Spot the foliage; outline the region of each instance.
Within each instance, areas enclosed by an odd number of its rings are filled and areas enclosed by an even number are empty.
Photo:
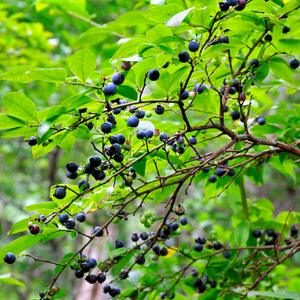
[[[220,297],[235,299],[257,296],[293,299],[299,298],[298,262],[300,243],[296,234],[290,234],[292,226],[299,223],[299,213],[291,207],[274,217],[274,205],[269,199],[246,198],[245,180],[259,186],[274,180],[266,170],[271,166],[294,186],[298,183],[299,137],[300,107],[295,103],[299,82],[299,72],[289,61],[298,57],[299,1],[271,1],[249,0],[243,10],[240,4],[221,12],[218,1],[137,1],[130,9],[128,1],[99,2],[39,0],[28,16],[15,11],[16,7],[2,4],[0,12],[5,27],[1,35],[3,42],[1,69],[2,112],[0,119],[1,151],[8,154],[11,145],[27,156],[31,145],[34,164],[26,159],[21,169],[23,185],[19,198],[28,193],[33,197],[22,203],[25,209],[7,234],[19,236],[0,245],[0,262],[10,251],[18,257],[10,272],[22,264],[27,268],[24,258],[53,266],[47,270],[52,278],[49,282],[39,282],[38,287],[54,299],[61,299],[72,293],[72,284],[60,275],[81,270],[85,261],[81,255],[93,245],[106,243],[105,252],[98,257],[94,275],[105,273],[109,277],[102,285],[120,286],[120,299],[189,298],[210,299]],[[14,169],[20,168],[11,156],[5,167],[3,195],[5,206],[18,191],[12,192]],[[59,170],[61,178],[55,179],[56,164],[63,168],[72,161],[80,165],[75,181],[61,179],[68,170]],[[86,216],[86,223],[77,222],[74,227],[58,220],[65,212],[74,220],[82,211]],[[6,271],[0,278],[1,285],[25,286],[21,278],[12,278]],[[122,145],[121,156],[110,139],[119,134],[124,135],[126,140]],[[153,232],[136,243],[131,241],[132,233]],[[115,87],[111,83],[114,75],[122,73],[125,81]],[[51,176],[39,175],[36,164],[51,169]],[[205,283],[197,285],[190,274],[194,268]],[[132,117],[144,111],[146,116],[139,119],[138,125],[132,125]],[[199,50],[186,52],[191,47],[190,40],[199,41]],[[57,249],[57,240],[64,242],[57,256],[48,249]],[[38,291],[27,291],[25,297],[38,299]],[[98,155],[103,163],[94,166],[90,158]],[[101,17],[92,15],[96,6],[103,12]],[[108,121],[113,124],[111,131],[104,129],[103,124]],[[260,230],[261,238],[255,239],[252,230]],[[86,180],[90,187],[76,185],[81,180]],[[101,237],[93,230],[97,226],[101,227]],[[291,27],[291,31],[283,34],[283,26]],[[159,70],[159,78],[155,78],[153,69]],[[59,149],[65,151],[59,162]],[[184,224],[182,217],[187,217],[188,225]],[[52,289],[60,285],[59,293]],[[153,246],[160,245],[159,253]],[[159,136],[163,131],[168,138]],[[49,166],[45,159],[51,157]]]

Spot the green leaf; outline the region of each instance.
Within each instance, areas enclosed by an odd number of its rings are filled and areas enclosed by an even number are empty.
[[[128,57],[132,55],[136,54],[136,50],[139,45],[143,43],[147,43],[148,41],[145,39],[138,38],[134,38],[122,44],[121,46],[116,52],[111,59],[112,61],[119,58],[124,57],[122,58]]]
[[[22,93],[18,92],[7,93],[3,98],[3,106],[6,113],[10,115],[14,116],[23,120],[31,121],[37,123],[39,122],[38,119],[37,109],[33,101],[26,97],[26,95]]]
[[[194,9],[194,7],[193,7],[191,8],[190,8],[180,12],[172,17],[168,20],[165,23],[166,26],[179,27],[182,22],[190,12],[190,11]]]
[[[243,246],[247,244],[246,243],[249,237],[250,233],[250,225],[249,221],[246,220],[238,224],[234,232],[235,236],[235,240],[236,242],[239,246]]]
[[[284,2],[281,0],[270,0],[273,2],[278,5],[282,7],[284,7]]]
[[[15,117],[8,115],[0,114],[0,130],[5,129],[20,127],[24,125],[28,125],[25,122]]]
[[[63,288],[61,287],[59,287],[59,293],[55,294],[53,298],[55,299],[59,299],[67,297],[67,295]]]
[[[0,80],[6,80],[10,81],[23,83],[27,83],[32,81],[32,79],[28,76],[30,71],[36,70],[40,69],[38,67],[24,66],[20,66],[9,69],[7,72],[5,72],[0,78]]]
[[[76,139],[77,138],[73,135],[68,133],[64,138],[60,141],[59,146],[60,147],[66,151],[68,153],[70,153],[75,143]]]
[[[273,71],[274,75],[283,80],[292,84],[294,83],[293,73],[289,67],[288,67],[286,62],[284,59],[278,58],[272,58],[268,61],[270,62],[271,70]]]
[[[0,278],[0,282],[2,282],[8,284],[20,286],[24,286],[26,285],[18,280],[11,278],[11,274],[9,273],[7,274],[1,275]]]
[[[249,297],[256,296],[262,296],[276,298],[293,299],[298,299],[300,298],[300,294],[299,292],[289,291],[278,292],[274,293],[273,292],[255,291],[250,291],[247,296]]]
[[[107,37],[113,30],[110,26],[106,26],[101,28],[97,27],[93,27],[89,29],[85,32],[80,35],[74,45],[75,46],[79,48],[82,47],[86,47],[92,45],[97,44],[105,40]]]
[[[1,261],[0,262],[3,262],[3,259],[8,252],[11,252],[15,254],[16,255],[20,254],[20,253],[36,244],[43,236],[42,234],[34,235],[30,235],[23,236],[15,240],[9,244],[1,248],[0,253],[0,257]]]
[[[33,127],[24,126],[16,128],[10,129],[9,129],[5,131],[1,134],[1,138],[10,138],[15,137],[28,136],[28,135],[32,136],[36,136],[37,134],[37,127]]]
[[[107,254],[108,257],[114,257],[124,253],[126,253],[126,249],[124,248],[120,248],[116,249],[112,251]]]
[[[24,231],[28,229],[28,218],[24,218],[26,219],[23,219],[15,223],[7,234],[8,235],[10,235]]]
[[[296,112],[296,116],[300,118],[300,105],[294,104],[293,105],[293,106]]]
[[[29,205],[25,207],[24,206],[24,210],[29,211],[37,211],[39,209],[51,208],[55,208],[57,207],[57,203],[55,202],[42,202],[44,203],[40,203]]]
[[[170,75],[167,70],[162,69],[160,72],[160,76],[158,80],[156,82],[157,84],[163,91],[168,92],[170,87]]]
[[[60,116],[55,116],[51,118],[43,121],[44,122],[41,122],[38,128],[38,136],[41,137],[46,133],[55,122],[58,118]]]
[[[143,15],[148,19],[158,23],[163,23],[165,22],[172,17],[182,11],[182,7],[176,4],[170,4],[168,5],[158,5],[151,8],[146,11]]]
[[[53,69],[38,69],[26,72],[27,76],[33,80],[31,81],[38,80],[44,81],[48,82],[61,83],[65,81],[67,76],[67,72],[65,69],[59,68],[55,68]]]
[[[253,12],[249,11],[244,10],[246,11],[242,11],[238,13],[242,18],[242,20],[253,22],[253,23],[258,26],[260,25],[260,21],[259,17]]]
[[[121,85],[117,87],[117,94],[118,94],[122,96],[133,100],[137,100],[138,96],[138,94],[136,90],[133,87],[125,85]]]
[[[33,158],[35,159],[43,155],[52,151],[56,146],[60,137],[60,134],[56,134],[56,135],[52,137],[54,139],[51,139],[49,144],[46,146],[41,145],[43,144],[33,146],[32,149]]]
[[[83,49],[78,51],[72,56],[68,59],[68,63],[71,70],[74,75],[78,77],[81,81],[85,83],[89,77],[94,71],[97,63],[95,55],[89,50],[85,49]]]

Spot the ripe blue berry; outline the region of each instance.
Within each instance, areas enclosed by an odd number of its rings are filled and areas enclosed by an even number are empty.
[[[75,271],[75,274],[76,278],[82,278],[84,276],[84,272],[81,270],[79,269]]]
[[[97,280],[100,284],[104,282],[106,279],[106,275],[102,273],[97,276]]]
[[[230,6],[234,6],[238,5],[238,0],[226,0],[227,4]]]
[[[119,139],[119,143],[120,145],[124,144],[126,139],[124,135],[122,134],[117,134],[117,135]]]
[[[217,284],[217,282],[215,281],[211,281],[210,286],[211,284],[211,288],[216,288]]]
[[[197,240],[197,242],[203,245],[207,242],[206,241],[205,237],[199,237]]]
[[[114,158],[115,161],[120,163],[121,162],[123,161],[124,157],[125,156],[121,153],[119,153],[115,155]]]
[[[140,265],[143,265],[145,262],[145,258],[143,254],[142,254],[138,256],[136,260],[136,263]]]
[[[217,179],[214,175],[210,175],[209,180],[208,178],[209,182],[214,183],[218,180]]]
[[[176,231],[179,227],[179,224],[177,223],[172,223],[172,231]]]
[[[202,94],[203,93],[205,89],[203,84],[198,83],[193,87],[193,91],[196,93],[198,90],[198,94]]]
[[[135,233],[133,234],[132,235],[131,239],[133,242],[137,242],[139,239],[138,235]]]
[[[238,120],[240,117],[240,112],[236,111],[232,111],[231,114],[232,119],[234,120]]]
[[[188,221],[186,217],[182,217],[180,220],[180,222],[183,226],[188,224]]]
[[[86,262],[92,267],[90,268],[94,268],[97,264],[97,261],[93,258],[89,258]]]
[[[132,116],[128,118],[127,121],[127,125],[130,127],[137,127],[139,124],[139,120],[136,116]]]
[[[99,237],[103,236],[103,229],[102,231],[100,226],[96,226],[98,227],[94,227],[93,232],[94,235],[95,233],[97,237]]]
[[[163,106],[158,104],[155,108],[156,109],[154,109],[157,114],[160,115],[164,113],[164,107]]]
[[[253,230],[252,235],[254,236],[252,237],[259,238],[263,235],[262,234],[260,230]]]
[[[194,250],[197,252],[201,252],[203,250],[203,246],[201,244],[197,244],[194,246]]]
[[[211,168],[207,167],[203,169],[203,171],[204,173],[208,173],[210,169]]]
[[[185,100],[188,99],[189,95],[189,94],[188,90],[184,90],[181,96],[181,100]],[[177,94],[180,95],[180,93]]]
[[[199,48],[199,43],[197,41],[193,40],[189,42],[188,47],[189,51],[194,52],[196,52]]]
[[[156,69],[151,69],[150,71],[149,69],[148,76],[149,80],[154,81],[158,80],[160,75],[159,71]]]
[[[140,139],[144,139],[145,138],[145,134],[142,130],[138,130],[136,134],[137,138]]]
[[[78,166],[77,163],[73,162],[71,162],[67,164],[66,167],[68,171],[72,173],[77,171],[78,170]]]
[[[163,247],[159,249],[159,254],[162,256],[166,256],[168,254],[168,250],[164,247]]]
[[[103,291],[105,294],[110,292],[111,291],[111,287],[109,285],[105,285],[103,289]]]
[[[224,2],[220,2],[219,5],[221,11],[227,11],[229,9],[229,5],[225,0]]]
[[[103,171],[98,170],[94,170],[92,174],[92,176],[93,176],[95,180],[103,180],[106,176],[105,172]]]
[[[165,63],[162,67],[163,68],[167,68],[169,65],[169,61]]]
[[[106,133],[110,133],[112,129],[112,124],[108,122],[105,122],[101,124],[101,128],[100,126],[102,132],[108,134]]]
[[[113,83],[108,83],[103,89],[103,91],[105,95],[105,96],[112,95],[116,94],[117,88],[116,90],[116,85]]]
[[[65,223],[66,228],[69,229],[73,229],[75,226],[75,221],[72,219],[68,219]]]
[[[258,59],[252,59],[250,62],[251,67],[252,65],[256,68],[260,67],[259,66],[259,62],[260,63]]]
[[[115,247],[116,249],[124,247],[124,242],[119,240],[118,239],[115,243]]]
[[[75,179],[78,177],[78,173],[76,172],[73,173],[69,172],[67,174],[67,178],[74,180]]]
[[[268,34],[265,36],[265,41],[271,42],[272,40],[272,35]]]
[[[128,103],[128,101],[126,100],[120,100],[119,103],[119,105]],[[127,106],[123,106],[122,108],[121,106],[121,110],[126,110]]]
[[[83,109],[78,109],[79,114],[86,113],[87,112],[87,108],[81,108]]]
[[[196,270],[192,270],[191,273],[192,277],[197,277],[199,275],[197,271]]]
[[[149,235],[145,232],[144,232],[140,234],[140,238],[144,241],[148,239]]]
[[[67,214],[60,214],[58,217],[58,219],[61,224],[63,224],[69,219],[69,215]]]
[[[89,163],[86,165],[85,165],[83,173],[87,174],[91,174],[94,170],[94,167]]]
[[[185,50],[181,51],[178,55],[179,61],[183,63],[185,63],[189,61],[190,57],[189,53],[186,51]]]
[[[292,226],[291,229],[291,234],[290,232],[291,237],[297,237],[298,233],[298,228],[294,226]]]
[[[225,259],[229,259],[231,257],[231,253],[226,251],[226,252],[223,253],[223,255]]]
[[[135,111],[135,116],[140,119],[144,118],[145,116],[145,111],[141,109]]]
[[[76,220],[80,222],[84,222],[86,219],[86,215],[83,213],[79,213],[78,215],[77,213]]]
[[[93,122],[88,123],[84,124],[87,126],[89,130],[93,130],[92,129],[94,125]]]
[[[82,271],[85,273],[88,273],[90,271],[91,267],[87,262],[85,262],[80,266],[82,267]]]
[[[13,264],[16,260],[16,256],[12,253],[10,252],[6,254],[4,258],[4,262],[6,262],[8,264]]]
[[[114,115],[121,113],[121,108],[117,108],[112,110],[113,114],[116,114]]]
[[[228,173],[227,174],[228,176],[232,177],[236,174],[235,173],[234,169],[230,169]]]
[[[96,283],[97,279],[96,280],[96,275],[92,274],[91,275],[87,275],[85,279],[88,283],[92,284]]]
[[[192,145],[196,144],[197,142],[197,140],[195,136],[191,136],[189,139],[189,143]]]
[[[37,138],[35,137],[30,137],[28,141],[27,140],[28,144],[28,145],[33,146],[37,144]]]
[[[146,138],[150,138],[153,137],[153,131],[149,129],[148,128],[145,132],[145,136]]]
[[[168,138],[168,137],[166,133],[161,133],[159,136],[159,138],[161,141],[169,139]]]
[[[201,287],[203,283],[201,279],[200,278],[196,278],[194,281],[193,285],[196,287]]]
[[[124,74],[120,73],[115,73],[112,77],[112,82],[116,85],[120,85],[124,82],[125,78]]]
[[[59,187],[57,188],[56,188],[53,196],[57,198],[57,199],[61,199],[65,198],[66,194],[66,190],[64,188],[60,187]]]
[[[222,177],[224,174],[224,169],[222,168],[217,168],[215,172],[215,175],[219,176],[217,177]]]
[[[260,125],[264,125],[265,123],[265,119],[262,117],[258,117],[257,119],[257,123]]]
[[[213,247],[215,250],[219,250],[223,247],[221,243],[217,242],[214,242]]]
[[[90,188],[90,186],[89,182],[87,183],[86,184],[86,180],[81,180],[80,182],[79,180],[78,187],[80,189],[82,185],[86,185],[85,186],[83,190],[84,191]]]
[[[101,158],[97,156],[94,156],[90,158],[89,161],[91,166],[95,168],[99,167],[101,164]]]
[[[293,69],[295,69],[299,67],[299,60],[298,60],[294,58],[295,59],[291,59],[289,63],[290,67]]]
[[[285,34],[289,32],[290,30],[291,29],[287,26],[283,26],[282,29],[283,34]]]

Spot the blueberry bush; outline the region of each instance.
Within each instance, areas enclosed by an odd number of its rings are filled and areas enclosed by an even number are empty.
[[[300,299],[298,226],[300,220],[299,205],[288,203],[276,216],[273,203],[265,197],[258,199],[250,186],[266,186],[280,172],[281,181],[292,180],[293,187],[297,187],[300,161],[300,106],[297,102],[299,92],[300,0],[228,0],[220,2],[214,0],[166,1],[112,1],[111,5],[99,1],[41,0],[34,3],[31,17],[39,15],[39,22],[35,23],[3,4],[0,11],[5,30],[0,32],[3,38],[3,61],[1,67],[2,101],[0,119],[1,145],[22,139],[22,148],[31,149],[30,165],[54,154],[55,160],[48,166],[55,174],[58,161],[63,167],[64,177],[58,182],[52,178],[50,188],[42,182],[36,184],[45,192],[24,207],[25,215],[11,226],[8,235],[17,235],[6,244],[1,243],[0,262],[9,265],[11,272],[27,259],[50,272],[50,280],[34,284],[40,290],[28,291],[20,298],[13,296],[9,299],[73,299],[72,287],[83,281],[96,287],[90,299],[116,298],[121,299],[244,299],[254,297],[258,299]],[[22,278],[15,279],[4,273],[0,278],[1,288],[10,285],[23,286]],[[5,176],[13,179],[16,173],[11,165]],[[44,29],[56,27],[54,35]],[[63,157],[56,154],[59,148],[64,151]],[[52,251],[38,251],[34,249],[47,249],[52,245]]]

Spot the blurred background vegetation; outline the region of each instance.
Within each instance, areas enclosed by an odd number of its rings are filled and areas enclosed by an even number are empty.
[[[131,16],[131,25],[123,23],[121,16],[133,10],[145,10],[150,1],[110,0],[112,1],[87,0],[86,10],[94,22],[112,27],[116,34],[111,34],[105,31],[105,27],[99,28],[70,12],[66,12],[59,6],[42,4],[46,1],[34,5],[36,1],[4,0],[0,5],[0,75],[13,66],[28,65],[48,68],[61,67],[68,69],[66,61],[69,56],[79,49],[88,48],[98,55],[98,71],[112,65],[110,59],[118,47],[117,40],[145,33],[151,26],[151,22]],[[59,148],[33,161],[30,147],[21,139],[9,139],[1,138],[0,146],[0,248],[17,237],[6,234],[15,222],[29,216],[22,208],[29,204],[46,201],[49,197],[49,188],[56,183],[66,182],[66,163],[72,161],[86,163],[88,157],[93,154],[93,149],[82,140],[77,141],[70,155]],[[227,221],[241,210],[235,206],[240,196],[238,186],[234,185],[219,198],[207,199],[202,184],[192,186],[187,197],[185,205],[189,215],[189,236],[196,229],[208,234],[211,229],[216,229],[225,240],[229,238],[233,223]],[[271,164],[267,164],[252,174],[246,182],[247,197],[251,200],[266,198],[274,203],[274,216],[294,206],[296,211],[300,210],[299,197],[299,170],[295,170],[296,178],[279,172]],[[19,300],[37,299],[41,287],[53,277],[53,267],[22,258],[13,267],[0,264],[0,274],[13,273],[13,277],[24,283],[24,286],[15,286],[14,292],[11,285],[0,282],[0,299]],[[54,84],[44,82],[16,83],[1,80],[0,89],[0,99],[8,92],[23,92],[37,104],[39,110],[58,104],[63,100],[78,92],[78,88],[64,85],[58,88]],[[36,246],[29,251],[33,256],[58,261],[68,252],[77,250],[82,242],[80,236],[73,240],[68,235],[58,240],[53,240],[45,245]],[[86,285],[73,276],[70,269],[60,279],[59,285],[63,286],[69,295],[68,299],[106,299],[99,286]],[[126,226],[112,227],[111,237],[107,244],[108,249],[113,249],[112,242],[118,238],[129,242],[131,232],[141,232],[144,228],[129,221]],[[300,104],[298,92],[289,90],[288,101],[281,101],[281,91],[266,88],[266,94],[277,104],[289,109],[293,102]],[[108,218],[107,212],[95,213],[85,224],[86,231],[90,232],[94,224]],[[95,245],[89,249],[90,255],[98,259],[102,257],[101,250],[107,251],[106,245]],[[203,152],[219,146],[215,140],[204,147]],[[299,281],[290,282],[292,290],[299,290]],[[154,203],[146,205],[148,209],[160,211]],[[165,1],[175,3],[184,7],[186,1]],[[175,262],[166,262],[165,267],[171,267]],[[80,3],[85,3],[85,0],[76,0]]]

